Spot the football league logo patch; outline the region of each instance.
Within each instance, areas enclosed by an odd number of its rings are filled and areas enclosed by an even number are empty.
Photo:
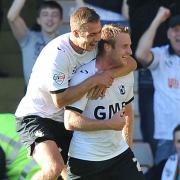
[[[53,79],[57,84],[61,85],[63,82],[65,78],[65,74],[60,72],[59,74],[54,74]]]

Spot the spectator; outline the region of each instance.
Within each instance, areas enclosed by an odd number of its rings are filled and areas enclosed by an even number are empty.
[[[65,114],[65,127],[69,130],[74,130],[73,137],[71,141],[69,152],[70,157],[68,160],[68,179],[84,179],[88,180],[93,179],[99,180],[110,179],[115,179],[128,180],[137,179],[139,180],[144,179],[139,165],[132,152],[123,138],[121,130],[122,130],[124,126],[126,140],[131,147],[132,145],[133,114],[131,102],[133,99],[133,72],[129,74],[115,79],[112,86],[107,91],[103,99],[92,100],[88,100],[87,95],[85,95],[78,101],[66,107]],[[71,78],[71,85],[75,85],[90,77],[97,72],[107,70],[119,66],[123,67],[127,58],[132,54],[131,47],[131,42],[128,29],[117,25],[105,25],[102,30],[102,39],[99,43],[98,53],[96,59],[85,65],[80,67],[75,75]],[[125,108],[125,112],[128,117],[126,123],[123,107]],[[102,126],[102,122],[106,122],[106,126]]]
[[[39,7],[38,12],[37,22],[40,27],[40,31],[39,32],[30,30],[23,19],[20,15],[20,13],[26,1],[27,0],[14,0],[8,12],[7,17],[12,31],[21,48],[22,53],[23,65],[23,69],[25,81],[25,85],[27,86],[33,66],[35,62],[37,57],[41,51],[44,46],[51,40],[59,35],[59,29],[62,22],[63,16],[63,10],[60,4],[54,1],[43,1]]]
[[[180,124],[178,124],[173,131],[173,142],[175,147],[176,153],[170,156],[169,158],[162,161],[158,164],[152,167],[150,171],[148,172],[146,176],[147,176],[147,180],[179,180],[179,176],[180,172],[179,173],[180,165],[179,163],[180,159]]]
[[[179,180],[180,176],[180,170],[179,172],[180,167],[180,163],[179,165],[180,159],[180,124],[178,124],[175,128],[173,132],[173,141],[175,146],[176,152],[175,154],[170,156],[167,161],[164,168],[162,173],[162,177],[161,180]]]
[[[89,0],[76,0],[78,5],[81,6],[87,6],[95,10],[100,16],[101,22],[103,25],[106,24],[117,24],[125,26],[128,26],[128,8],[126,2],[126,0]]]
[[[167,8],[161,7],[158,12],[151,24],[147,30],[140,39],[137,49],[136,54],[137,60],[151,71],[155,87],[154,102],[155,129],[154,137],[158,142],[155,157],[155,163],[158,164],[164,159],[167,159],[174,151],[172,137],[172,132],[175,127],[179,122],[179,111],[176,110],[180,108],[180,100],[179,102],[180,93],[179,88],[180,90],[180,70],[179,62],[180,48],[179,42],[180,24],[180,16],[176,16],[172,17],[169,23],[169,27],[167,31],[167,36],[169,40],[169,44],[163,46],[152,48],[156,32],[161,23],[167,20],[170,16],[170,10]]]
[[[114,77],[115,77],[129,73],[136,65],[129,56],[127,65],[123,69],[117,68],[97,74],[87,80],[76,86],[69,87],[69,81],[78,67],[94,59],[96,54],[96,46],[101,36],[101,26],[98,15],[94,10],[84,7],[82,7],[73,13],[70,18],[70,22],[71,32],[60,36],[50,42],[46,46],[41,52],[33,68],[26,94],[21,101],[17,109],[15,114],[17,118],[17,130],[21,137],[22,141],[28,149],[30,154],[41,167],[41,171],[36,174],[34,178],[39,180],[44,178],[55,179],[59,176],[63,169],[67,159],[67,153],[71,136],[71,132],[65,130],[63,120],[64,106],[69,104],[79,99],[87,92],[95,88],[92,98],[98,97],[104,94],[106,88],[112,84]],[[59,153],[59,146],[61,151],[63,152]]]
[[[131,30],[132,46],[133,53],[136,50],[138,41],[144,32],[148,27],[152,21],[156,14],[160,6],[164,6],[170,8],[173,15],[174,15],[180,12],[180,0],[143,0],[145,1],[139,0],[126,0],[129,8],[129,22]],[[155,154],[156,148],[156,142],[153,137],[154,131],[154,118],[153,103],[154,89],[152,76],[150,70],[142,68],[141,64],[139,62],[138,64],[138,101],[140,117],[140,125],[143,138],[144,141],[149,143],[151,147],[153,154]],[[166,32],[168,27],[168,23],[164,21],[158,28],[154,39],[153,46],[159,46],[168,43],[168,40],[166,36]]]
[[[27,151],[25,147],[19,142],[19,136],[16,132],[15,118],[14,115],[10,114],[1,114],[0,117],[0,147],[2,148],[0,152],[0,179],[6,180],[4,179],[31,179],[32,176],[40,169],[37,165],[32,159],[28,158],[27,157]],[[4,160],[3,157],[3,153],[4,155]]]

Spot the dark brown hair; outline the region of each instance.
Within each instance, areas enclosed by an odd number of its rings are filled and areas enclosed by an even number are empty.
[[[63,18],[63,9],[61,5],[57,2],[52,0],[48,0],[50,1],[43,1],[39,4],[38,11],[38,16],[39,16],[42,9],[49,8],[54,9],[58,9],[60,14],[60,18]]]
[[[100,19],[99,15],[95,12],[96,11],[87,7],[81,7],[75,11],[71,16],[70,18],[70,22],[71,30],[75,30],[76,29],[78,30],[83,29],[83,26],[88,23],[91,22],[96,22],[100,21]]]

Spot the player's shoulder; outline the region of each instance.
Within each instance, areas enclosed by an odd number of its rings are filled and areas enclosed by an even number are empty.
[[[118,81],[125,82],[126,84],[130,84],[134,83],[134,72],[133,71],[127,74],[128,75],[122,76],[117,78]]]
[[[126,75],[125,78],[129,81],[131,82],[134,81],[134,72],[132,71]]]
[[[84,74],[88,74],[86,75],[90,74],[91,75],[95,73],[96,69],[96,61],[97,60],[93,59],[91,61],[82,65],[77,69],[77,73]]]
[[[70,34],[69,33],[65,33],[67,34],[60,35],[55,38],[48,43],[48,46],[57,46],[55,47],[59,46],[63,47],[64,46],[68,44],[69,44],[69,38]]]
[[[126,79],[135,77],[134,76],[134,72],[132,71],[130,72],[126,75],[119,77],[125,79]]]

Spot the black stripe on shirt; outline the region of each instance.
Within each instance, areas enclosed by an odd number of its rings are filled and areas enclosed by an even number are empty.
[[[133,101],[134,99],[134,95],[129,101],[125,102],[125,106],[126,105]]]
[[[58,90],[52,91],[49,92],[52,94],[56,94],[64,92],[67,88]]]
[[[66,106],[65,109],[68,110],[72,110],[77,112],[82,113],[83,111],[75,107],[70,106]]]

